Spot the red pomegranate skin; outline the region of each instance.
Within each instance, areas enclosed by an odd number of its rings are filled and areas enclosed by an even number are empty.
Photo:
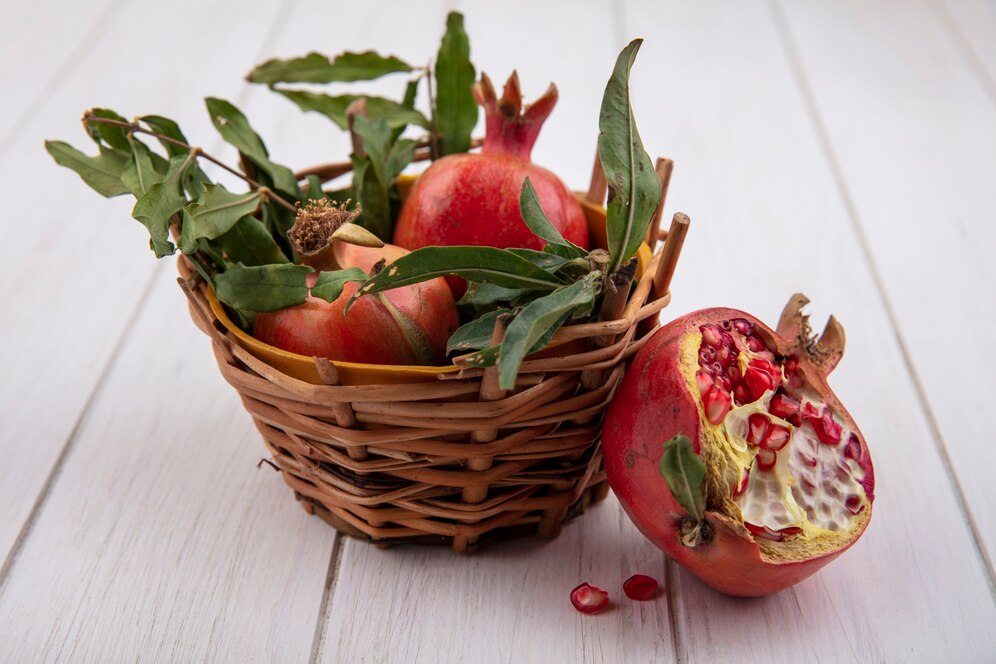
[[[503,97],[499,100],[486,74],[475,86],[475,97],[485,110],[486,120],[485,142],[480,154],[455,154],[438,159],[418,178],[401,209],[394,233],[393,243],[412,250],[431,245],[466,245],[541,249],[545,243],[530,231],[521,217],[519,202],[524,179],[529,177],[545,213],[566,239],[586,249],[589,245],[587,223],[582,207],[573,194],[554,173],[530,161],[530,154],[543,122],[552,110],[557,100],[557,90],[553,84],[539,100],[523,109],[517,76],[514,72],[504,87]]]
[[[432,365],[441,363],[445,356],[446,342],[460,324],[451,290],[441,278],[430,281],[388,291],[381,294],[400,315],[401,320],[375,295],[362,297],[355,302],[347,315],[342,314],[346,303],[359,287],[358,283],[347,283],[340,297],[331,303],[309,296],[303,304],[273,312],[258,314],[252,334],[261,341],[290,352],[348,362],[395,365]],[[392,245],[371,249],[340,243],[335,246],[336,257],[343,268],[358,267],[368,273],[377,261],[384,258],[388,264],[409,251]]]
[[[712,540],[691,548],[679,541],[681,519],[688,514],[674,498],[659,468],[664,442],[681,433],[692,439],[695,452],[699,455],[702,423],[696,400],[680,367],[680,344],[687,334],[696,332],[701,324],[737,318],[747,318],[776,351],[787,355],[795,350],[772,330],[748,314],[734,309],[709,309],[688,314],[660,328],[635,357],[606,414],[602,432],[604,463],[611,487],[637,528],[676,562],[711,587],[733,596],[764,596],[783,590],[814,574],[856,542],[867,525],[867,518],[848,544],[826,554],[799,561],[775,562],[762,559],[760,550],[743,524],[722,514],[706,510],[705,518],[713,528]],[[836,413],[847,413],[827,384],[825,375],[804,361],[799,367]],[[865,450],[868,499],[873,500],[874,477],[869,456]],[[848,422],[857,431],[848,415]]]

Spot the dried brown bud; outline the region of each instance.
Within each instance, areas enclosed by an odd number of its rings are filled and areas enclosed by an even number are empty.
[[[333,233],[344,224],[353,222],[360,213],[359,206],[352,210],[348,210],[349,200],[337,205],[326,199],[310,200],[307,205],[299,209],[294,225],[287,234],[289,239],[298,253],[303,255],[312,254],[321,250],[329,244]]]

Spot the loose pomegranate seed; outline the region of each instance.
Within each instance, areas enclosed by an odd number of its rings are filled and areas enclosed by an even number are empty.
[[[733,499],[737,499],[743,495],[747,488],[749,479],[749,469],[743,469],[739,484],[734,489],[732,495]]]
[[[658,588],[658,581],[652,577],[640,574],[635,574],[625,581],[623,587],[625,595],[631,599],[641,601],[652,599],[657,592]]]
[[[749,336],[753,334],[754,330],[754,325],[745,319],[739,318],[732,321],[733,327],[741,334],[745,336]]]
[[[582,583],[570,592],[570,597],[571,603],[580,612],[590,614],[599,612],[609,604],[609,598],[607,592],[599,588],[586,583]]]
[[[843,450],[844,457],[856,461],[860,459],[861,455],[861,448],[860,443],[856,435],[852,433],[849,438]]]
[[[720,425],[731,408],[730,395],[724,390],[718,386],[713,386],[702,398],[706,416],[709,422],[715,425]]]
[[[722,340],[722,333],[716,325],[710,324],[700,326],[700,330],[703,339],[703,343],[713,346],[717,346],[721,344]]]
[[[797,413],[800,407],[800,403],[780,391],[771,398],[769,405],[769,411],[774,415],[782,419],[786,419]]]
[[[783,426],[772,424],[760,444],[763,449],[774,451],[779,451],[786,446],[790,438],[790,431]]]
[[[714,383],[713,378],[706,372],[701,370],[696,372],[696,382],[700,395],[704,394]]]
[[[750,351],[758,353],[768,349],[767,348],[763,341],[759,338],[755,336],[748,336],[745,341],[747,347]]]
[[[775,466],[777,459],[776,453],[774,451],[765,449],[760,449],[756,457],[757,465],[760,470],[770,470]]]
[[[759,446],[765,438],[765,436],[771,423],[768,417],[760,413],[752,413],[748,419],[748,428],[747,443],[753,446]]]

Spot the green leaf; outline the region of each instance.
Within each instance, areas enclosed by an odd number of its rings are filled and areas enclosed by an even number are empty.
[[[610,257],[609,273],[613,272],[637,252],[660,198],[660,183],[651,160],[644,148],[635,123],[629,92],[629,73],[642,41],[638,39],[630,43],[619,55],[613,72],[606,86],[600,110],[598,149],[609,190],[607,209],[607,234]]]
[[[497,309],[469,322],[460,327],[452,334],[447,343],[447,354],[457,351],[486,349],[490,344],[496,322],[500,315],[512,313],[510,309]]]
[[[593,301],[597,295],[596,283],[602,276],[598,273],[592,273],[583,279],[543,297],[537,299],[525,306],[508,327],[501,348],[498,361],[499,371],[499,386],[504,389],[514,389],[517,375],[523,359],[545,335],[552,335],[551,330],[556,330],[576,308],[583,306]]]
[[[237,148],[239,152],[270,177],[276,189],[296,199],[300,198],[300,190],[293,172],[285,166],[274,163],[269,158],[269,154],[261,138],[251,127],[245,115],[233,105],[225,100],[210,97],[205,100],[212,122],[225,141]]]
[[[271,59],[255,67],[247,76],[247,80],[256,83],[272,84],[281,82],[290,83],[320,83],[364,81],[376,79],[388,74],[413,71],[413,67],[395,56],[383,56],[373,51],[345,52],[332,59],[325,55],[313,52],[301,57],[286,59]]]
[[[121,176],[122,181],[137,198],[141,197],[151,186],[163,180],[170,164],[160,156],[155,154],[143,143],[132,136],[131,143],[131,155]]]
[[[332,271],[322,271],[319,275],[315,284],[311,289],[311,294],[330,303],[339,298],[346,283],[351,282],[364,282],[369,276],[359,268],[354,267],[348,269]]]
[[[229,193],[222,184],[204,184],[204,193],[200,200],[187,206],[186,210],[190,216],[189,223],[185,220],[182,229],[181,248],[186,253],[193,248],[193,241],[199,238],[214,239],[227,232],[244,217],[253,213],[259,208],[264,193],[258,190],[242,194]]]
[[[370,294],[425,281],[442,276],[458,276],[469,280],[490,283],[510,288],[522,288],[534,290],[554,290],[564,285],[557,277],[506,250],[490,247],[466,246],[431,246],[418,249],[396,260],[366,282],[352,301],[362,294]]]
[[[129,129],[125,127],[117,126],[94,122],[84,122],[90,138],[99,146],[107,146],[115,150],[127,153],[130,152]],[[87,115],[128,123],[127,119],[115,112],[108,109],[94,108],[87,111]]]
[[[288,259],[263,223],[252,216],[244,216],[229,230],[210,242],[212,247],[228,264],[241,263],[247,266],[256,266],[269,264],[288,263]]]
[[[146,115],[138,119],[153,131],[173,139],[189,145],[189,143],[177,123],[171,119],[155,115]],[[188,150],[173,143],[159,139],[160,143],[167,152],[167,154],[171,157],[181,154],[186,154]]]
[[[520,194],[520,211],[524,221],[533,233],[560,250],[555,253],[567,258],[579,258],[587,255],[587,251],[566,240],[549,219],[542,208],[537,194],[529,178],[525,177]]]
[[[488,283],[474,282],[469,282],[465,293],[458,303],[462,306],[472,306],[476,308],[483,308],[492,306],[500,302],[512,302],[518,298],[533,291],[527,289],[507,288]]]
[[[275,88],[272,89],[295,103],[301,110],[319,113],[329,118],[343,130],[348,130],[348,119],[345,111],[353,101],[362,97],[366,100],[368,117],[384,119],[392,130],[402,128],[410,124],[426,128],[430,125],[429,121],[421,112],[394,101],[382,97],[350,94],[334,96],[302,90]]]
[[[511,248],[507,250],[531,262],[535,265],[549,271],[554,272],[570,261],[570,259],[560,256],[541,251],[521,248]]]
[[[471,135],[478,118],[478,107],[473,94],[476,72],[470,60],[470,48],[468,36],[464,29],[463,15],[452,11],[447,18],[447,29],[441,42],[435,65],[436,95],[434,112],[435,128],[438,133],[440,153],[437,157],[449,154],[467,152],[471,144]]]
[[[315,175],[308,175],[306,179],[308,187],[305,198],[308,201],[325,199],[326,197],[322,187],[322,181]]]
[[[705,483],[706,467],[704,462],[695,454],[692,442],[686,435],[679,434],[664,443],[664,452],[659,463],[659,471],[668,484],[672,495],[682,508],[699,522],[703,520],[705,509]]]
[[[289,264],[267,265],[249,267],[238,264],[215,276],[216,294],[219,300],[236,309],[254,312],[270,312],[304,303],[308,294],[306,282],[307,275],[314,271],[309,266]]]
[[[120,178],[127,167],[128,159],[120,154],[102,148],[99,156],[88,156],[62,141],[46,141],[45,146],[47,151],[60,166],[69,168],[77,173],[85,183],[101,195],[109,198],[130,193],[129,189]]]
[[[358,116],[354,118],[354,130],[363,140],[365,156],[353,155],[353,187],[362,210],[359,223],[382,239],[390,239],[393,231],[393,217],[391,207],[391,198],[395,179],[414,157],[415,142],[407,139],[399,139],[392,144],[392,133],[384,119],[374,119]]]
[[[175,247],[169,239],[169,227],[172,217],[179,212],[187,202],[180,185],[184,172],[191,167],[195,159],[193,154],[174,156],[170,161],[170,168],[163,180],[150,186],[146,192],[137,200],[132,212],[133,217],[147,227],[150,235],[150,244],[157,258],[173,254]],[[186,224],[182,224],[181,231],[185,230]]]
[[[414,109],[418,91],[419,77],[408,82],[401,104],[404,108],[410,109]],[[405,127],[398,127],[393,129],[392,134],[392,140],[396,141],[404,131]]]

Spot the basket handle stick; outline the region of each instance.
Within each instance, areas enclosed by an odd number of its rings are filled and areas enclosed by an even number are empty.
[[[682,212],[675,212],[665,239],[661,257],[654,278],[654,290],[656,297],[663,297],[669,290],[671,281],[673,277],[681,250],[690,225],[690,218]]]
[[[659,202],[646,233],[645,240],[652,252],[661,238],[664,234],[660,226],[663,214],[668,190],[674,164],[673,160],[666,158],[658,157],[655,164],[655,169],[661,184],[661,192]]]
[[[333,363],[326,358],[318,357],[312,357],[317,372],[324,384],[331,386],[342,385],[337,370]],[[350,405],[345,402],[334,401],[330,405],[338,425],[345,428],[353,428],[356,424],[355,415]],[[357,460],[365,460],[368,455],[365,447],[347,446],[347,452],[350,458]]]
[[[607,192],[607,184],[599,152],[596,144],[596,150],[588,192],[586,194],[586,199],[593,204],[598,205],[603,205]]]
[[[494,365],[485,369],[483,375],[479,392],[479,401],[486,402],[498,400],[504,398],[506,391],[499,387],[499,380],[498,367]],[[488,485],[467,486],[463,490],[463,501],[469,503],[480,503],[486,499],[488,491]],[[496,346],[502,342],[506,330],[512,319],[511,315],[505,314],[497,318],[491,339],[491,345]],[[494,441],[498,435],[498,429],[487,429],[471,432],[471,443],[486,443]],[[467,459],[467,466],[469,470],[482,471],[489,469],[493,462],[493,457],[472,457]]]

